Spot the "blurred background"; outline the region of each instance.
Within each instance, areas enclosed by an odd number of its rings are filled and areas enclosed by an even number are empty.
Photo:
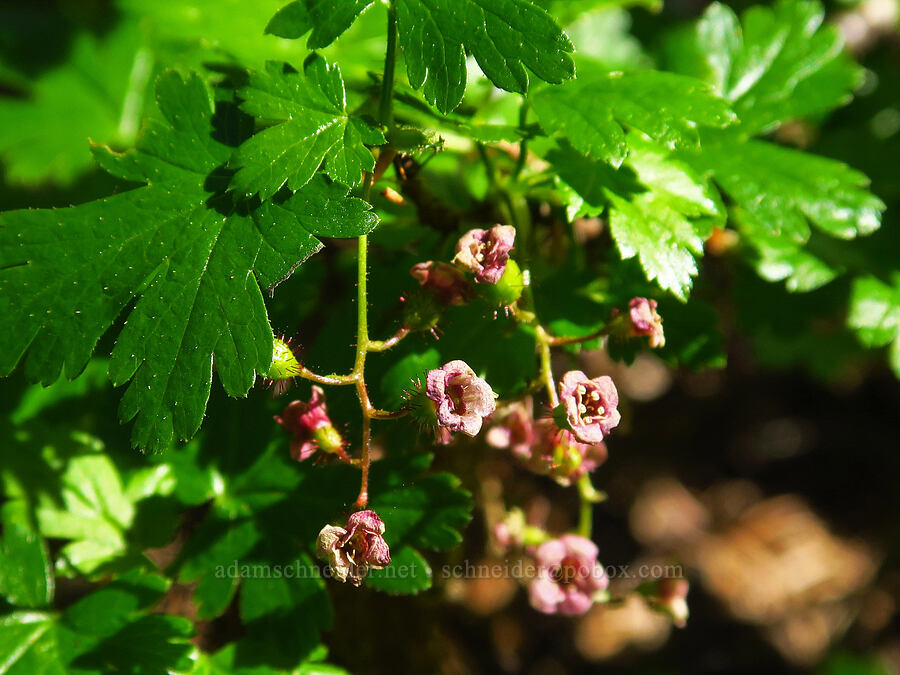
[[[608,361],[602,352],[584,352],[577,358],[588,375],[611,374],[623,392],[632,425],[618,432],[607,463],[594,476],[610,498],[595,508],[593,537],[605,565],[681,565],[690,581],[688,626],[679,630],[635,596],[573,620],[535,613],[515,579],[437,579],[435,589],[421,596],[396,598],[331,584],[338,628],[325,636],[336,662],[354,672],[551,674],[583,672],[900,674],[900,385],[882,360],[863,350],[843,323],[850,283],[840,279],[814,292],[782,298],[782,291],[728,260],[728,242],[710,242],[697,295],[716,309],[728,366],[701,372],[672,369],[653,355],[641,354],[630,368]],[[125,147],[133,141],[147,103],[144,90],[169,49],[203,64],[224,45],[250,63],[291,54],[297,46],[273,39],[260,43],[233,28],[247,16],[270,16],[283,2],[215,2],[195,20],[169,3],[91,0],[0,1],[0,209],[76,204],[122,187],[92,167],[87,138]],[[881,232],[849,246],[882,248],[886,257],[900,260],[898,228],[900,133],[900,41],[897,0],[828,3],[828,14],[868,73],[855,101],[824,121],[784,126],[777,135],[786,143],[844,161],[871,177],[873,190],[889,206]],[[517,467],[505,454],[475,442],[438,455],[437,467],[457,473],[474,493],[478,507],[462,548],[432,559],[432,566],[500,561],[487,536],[493,513],[504,504],[521,504],[530,520],[560,530],[573,525],[576,495]],[[350,258],[335,244],[324,267],[305,266],[272,300],[273,325],[304,332],[325,361],[324,348],[345,322],[329,314],[325,285]],[[663,27],[700,15],[706,3],[668,0],[662,8],[651,2],[627,10],[613,3],[599,10],[604,32],[596,35],[611,62],[652,62]],[[54,424],[84,427],[103,436],[113,451],[128,454],[127,432],[115,423],[116,393],[96,383],[85,385],[77,400],[53,409]],[[26,416],[31,390],[19,373],[2,385],[2,414]],[[377,64],[383,47],[363,21],[340,47]],[[202,627],[197,642],[212,649],[237,631],[228,615]],[[176,585],[159,609],[191,616],[190,591]],[[268,415],[279,407],[260,394],[249,402]],[[635,581],[615,578],[611,593],[625,595]],[[603,237],[603,223],[582,223],[587,237]],[[77,596],[80,589],[60,581],[60,598]],[[213,396],[211,416],[228,405]]]

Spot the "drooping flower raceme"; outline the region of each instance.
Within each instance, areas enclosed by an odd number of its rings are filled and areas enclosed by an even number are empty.
[[[343,447],[344,443],[339,433],[334,427],[327,413],[324,392],[321,387],[313,385],[310,402],[295,400],[287,405],[280,416],[275,416],[274,420],[293,436],[291,443],[291,456],[298,461],[306,460],[318,449],[339,455],[343,459],[348,460]]]
[[[352,514],[348,519],[346,528],[327,524],[318,535],[316,553],[319,558],[327,561],[333,577],[342,582],[349,580],[355,586],[359,586],[368,573],[370,569],[381,569],[387,566],[391,561],[389,548],[383,537],[386,526],[374,510],[364,510]]]
[[[559,382],[560,405],[554,412],[554,416],[561,428],[569,429],[580,442],[592,444],[600,443],[610,430],[619,424],[621,417],[617,409],[618,403],[618,392],[610,376],[602,376],[590,379],[581,371],[568,371]]]
[[[665,346],[665,338],[662,323],[662,319],[656,310],[657,304],[656,300],[636,297],[629,302],[629,312],[630,334],[634,336],[648,336],[651,349]]]
[[[450,431],[458,431],[473,437],[481,430],[483,419],[494,412],[496,395],[486,381],[478,377],[464,361],[454,360],[439,368],[431,370],[426,377],[424,394],[427,401],[425,405],[430,406],[437,425]]]
[[[458,242],[454,259],[455,264],[474,275],[477,283],[496,284],[504,274],[511,249],[513,248],[516,232],[514,227],[510,226],[497,225],[489,230],[481,229],[473,229],[465,233]]]
[[[609,582],[603,568],[597,561],[598,549],[589,539],[575,535],[567,534],[540,544],[536,552],[537,574],[529,586],[529,598],[532,606],[539,611],[549,614],[579,615],[585,613],[602,594]]]

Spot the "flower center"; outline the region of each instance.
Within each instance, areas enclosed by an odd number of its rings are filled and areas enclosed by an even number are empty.
[[[567,555],[562,560],[559,567],[555,568],[551,574],[552,578],[560,585],[567,586],[573,583],[579,578],[581,570],[581,564],[578,558],[572,555]]]
[[[589,424],[603,420],[607,415],[607,411],[603,404],[603,400],[599,392],[592,387],[581,384],[576,389],[579,416],[584,424]]]

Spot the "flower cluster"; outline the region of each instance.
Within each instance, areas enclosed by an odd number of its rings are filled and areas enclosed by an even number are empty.
[[[510,258],[510,253],[514,246],[516,231],[512,226],[497,225],[489,229],[472,229],[462,235],[458,242],[452,263],[429,261],[418,263],[410,269],[410,274],[419,284],[421,294],[412,294],[405,298],[405,324],[414,330],[429,330],[435,326],[443,307],[468,304],[478,295],[493,305],[510,308],[521,296],[524,286],[523,275],[515,261]]]
[[[562,485],[569,485],[582,476],[593,471],[607,460],[607,450],[604,443],[586,443],[579,441],[571,431],[559,428],[551,417],[533,418],[533,401],[529,398],[522,402],[515,402],[505,407],[486,436],[486,442],[494,448],[508,449],[530,470],[536,473],[549,476]]]

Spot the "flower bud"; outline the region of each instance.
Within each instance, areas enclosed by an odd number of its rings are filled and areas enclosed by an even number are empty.
[[[301,367],[289,342],[275,337],[273,344],[273,360],[266,372],[260,373],[269,386],[273,386],[276,397],[283,394],[290,386],[294,378],[300,374]]]

